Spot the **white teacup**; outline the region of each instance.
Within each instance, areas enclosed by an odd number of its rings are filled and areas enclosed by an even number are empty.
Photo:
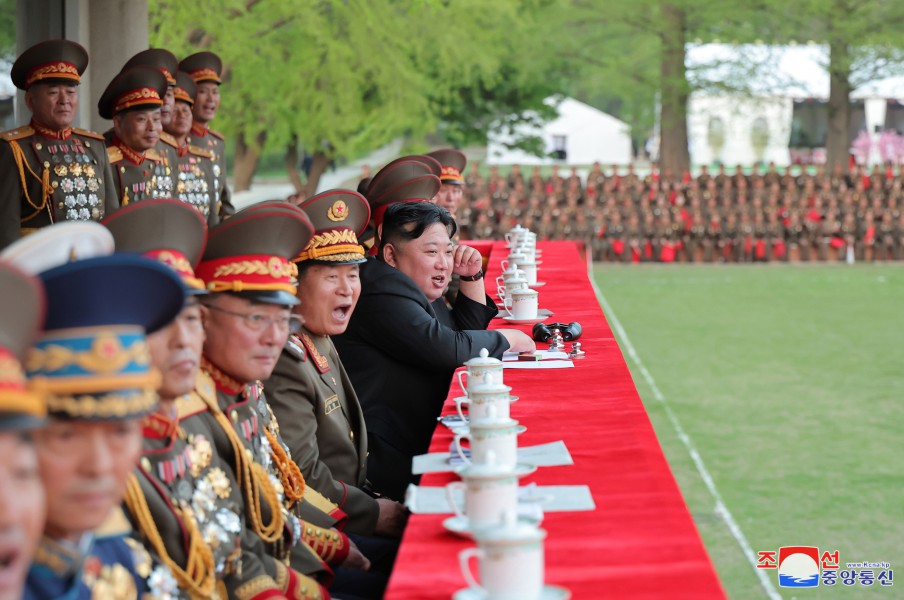
[[[517,262],[518,268],[522,270],[529,285],[535,285],[537,282],[537,264],[531,259],[528,263],[526,260]]]
[[[517,464],[517,436],[525,430],[516,420],[512,419],[475,420],[470,423],[468,433],[460,433],[455,435],[454,446],[459,457],[467,464],[486,464],[491,456],[495,459],[495,463],[501,468],[514,468]],[[468,439],[470,443],[470,458],[465,452],[461,443],[462,439]]]
[[[507,510],[516,511],[518,501],[519,477],[529,474],[530,470],[517,471],[510,468],[503,468],[496,464],[494,455],[490,451],[487,456],[488,463],[465,465],[455,471],[463,480],[449,483],[446,487],[447,500],[458,518],[466,519],[472,532],[481,527],[498,523]],[[465,493],[463,506],[458,502],[454,494],[455,490],[461,490]]]
[[[516,224],[510,231],[503,235],[508,246],[511,247],[517,245],[523,238],[526,233],[530,231],[519,224]]]
[[[474,537],[478,544],[478,548],[467,548],[459,553],[460,568],[465,579],[476,596],[490,600],[537,600],[542,597],[544,586],[544,554],[543,541],[546,536],[545,530],[517,521],[514,512],[506,512],[499,523],[474,531]],[[472,557],[479,560],[479,581],[474,576],[469,564]]]
[[[494,383],[485,378],[481,384],[470,386],[467,396],[456,398],[456,407],[459,415],[463,421],[467,420],[471,423],[482,420],[510,419],[511,387],[500,383]],[[463,409],[463,404],[468,404],[468,418],[466,418]]]
[[[484,348],[480,350],[479,356],[466,361],[464,364],[468,370],[457,372],[457,379],[463,394],[467,396],[472,382],[475,384],[482,382],[489,381],[496,384],[503,384],[503,365],[501,360],[489,356],[487,349]]]
[[[527,278],[520,277],[518,278],[513,278],[508,280],[505,284],[497,286],[497,293],[500,299],[505,300],[509,295],[517,290],[525,289],[529,289]]]
[[[510,265],[509,268],[502,272],[502,274],[496,277],[496,281],[497,285],[505,285],[508,280],[515,279],[524,279],[524,272],[513,265]]]
[[[535,290],[528,288],[515,290],[504,297],[504,307],[512,319],[523,320],[536,319],[538,314],[539,306],[538,299],[539,293]]]
[[[509,254],[508,259],[504,259],[499,263],[504,272],[510,269],[516,269],[521,268],[520,263],[528,260],[526,256],[517,252]]]

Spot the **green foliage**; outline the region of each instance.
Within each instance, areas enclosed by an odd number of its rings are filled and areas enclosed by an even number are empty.
[[[151,42],[185,55],[203,46],[221,55],[229,73],[223,83],[223,105],[216,126],[232,136],[242,131],[248,141],[265,131],[268,147],[283,147],[295,134],[307,152],[321,149],[334,156],[354,156],[401,136],[420,136],[435,130],[442,119],[461,118],[471,124],[467,131],[449,127],[450,138],[463,144],[483,134],[494,115],[528,107],[548,89],[537,86],[527,95],[518,92],[534,72],[517,62],[535,25],[535,13],[524,9],[539,2],[530,0],[436,2],[424,0],[213,0],[202,3],[185,0],[150,0]]]
[[[16,0],[0,0],[0,58],[4,57],[12,59],[15,55],[16,43]]]

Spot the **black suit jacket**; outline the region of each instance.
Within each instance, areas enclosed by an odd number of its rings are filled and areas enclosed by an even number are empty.
[[[398,499],[402,498],[408,483],[416,480],[411,474],[411,458],[426,452],[449,389],[454,370],[486,348],[491,356],[499,358],[510,345],[500,332],[484,330],[497,311],[491,300],[482,305],[460,294],[454,308],[450,310],[442,304],[442,298],[432,305],[408,275],[380,261],[369,259],[361,268],[362,293],[345,334],[333,338],[362,406],[369,440],[368,476],[377,491]]]

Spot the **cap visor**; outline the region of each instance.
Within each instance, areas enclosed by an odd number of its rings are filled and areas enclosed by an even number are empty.
[[[267,291],[256,291],[226,292],[226,293],[255,302],[287,306],[294,306],[299,304],[300,302],[296,297],[288,292],[281,290],[271,290]]]

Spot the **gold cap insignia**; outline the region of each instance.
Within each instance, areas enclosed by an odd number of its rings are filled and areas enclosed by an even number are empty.
[[[336,200],[332,205],[326,214],[330,220],[335,222],[344,221],[348,216],[347,206],[345,202],[341,200]]]

